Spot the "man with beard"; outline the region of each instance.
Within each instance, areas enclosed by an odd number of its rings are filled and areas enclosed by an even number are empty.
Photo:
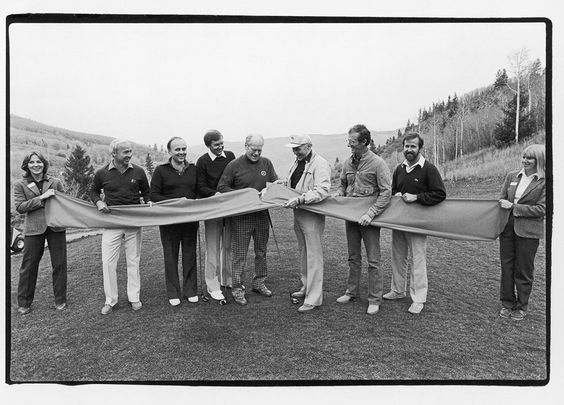
[[[311,138],[307,135],[291,135],[290,143],[285,146],[291,147],[296,159],[288,173],[287,185],[302,194],[289,200],[283,206],[290,208],[298,208],[294,210],[294,229],[298,242],[300,261],[300,272],[302,287],[290,295],[294,298],[304,298],[304,303],[298,310],[301,314],[314,309],[322,304],[323,296],[323,262],[322,239],[325,223],[325,216],[299,208],[299,206],[317,203],[328,197],[331,185],[331,168],[325,159],[313,151]]]
[[[249,243],[252,236],[254,242],[255,262],[255,275],[252,282],[254,292],[267,297],[272,296],[272,292],[266,287],[267,269],[266,253],[269,236],[269,224],[268,209],[232,217],[232,294],[235,302],[241,305],[247,304],[241,280],[244,271]],[[267,182],[275,182],[278,177],[270,160],[261,156],[264,140],[261,135],[248,135],[245,141],[245,154],[230,162],[226,167],[218,184],[218,191],[223,193],[246,188],[253,188],[260,192],[265,188]]]
[[[89,196],[101,213],[110,213],[110,206],[140,204],[142,196],[145,203],[150,203],[150,191],[148,182],[144,169],[130,162],[132,155],[132,143],[125,140],[115,139],[110,143],[111,161],[95,173]],[[102,236],[102,249],[103,281],[105,297],[105,304],[101,310],[102,315],[110,314],[118,301],[117,268],[122,240],[124,244],[127,266],[127,296],[133,310],[139,310],[142,306],[140,299],[140,277],[139,264],[141,251],[142,233],[142,227],[130,227],[132,228],[104,229]],[[105,197],[101,198],[102,190]]]
[[[361,263],[361,243],[364,241],[368,264],[368,303],[367,314],[374,315],[379,311],[383,290],[383,274],[380,265],[380,228],[370,225],[373,219],[382,213],[389,204],[391,196],[391,178],[389,169],[384,160],[368,149],[371,139],[370,131],[363,125],[359,124],[354,126],[349,130],[347,142],[352,154],[344,163],[340,178],[341,184],[337,195],[351,197],[367,197],[374,198],[374,203],[360,218],[358,222],[346,221],[346,230],[349,271],[346,293],[337,299],[338,303],[345,304],[358,298],[360,293]]]
[[[438,204],[446,198],[446,191],[440,174],[436,167],[425,159],[420,153],[423,146],[423,140],[418,133],[410,133],[403,138],[403,153],[406,161],[397,166],[393,174],[392,187],[392,194],[401,197],[404,202],[409,204],[416,203],[427,206]],[[412,269],[410,279],[410,294],[413,302],[407,311],[413,314],[419,314],[423,308],[426,301],[428,287],[426,263],[426,235],[422,235],[408,232],[392,230],[392,273],[391,290],[382,297],[389,300],[404,298],[406,294],[407,283],[406,276],[408,261],[408,251],[412,250]]]
[[[194,304],[198,301],[197,288],[197,260],[196,255],[197,237],[199,222],[178,223],[159,226],[160,236],[163,250],[166,292],[170,305],[178,306],[183,298]],[[167,148],[170,158],[168,162],[158,166],[155,170],[151,180],[151,199],[156,202],[177,198],[197,199],[197,176],[195,164],[186,161],[187,147],[185,140],[179,137],[172,137],[167,144]],[[179,281],[178,268],[179,250],[181,246],[182,252],[182,268],[183,280],[181,285]]]
[[[216,218],[205,221],[206,258],[205,263],[205,280],[208,292],[213,299],[221,301],[225,299],[220,286],[230,287],[232,283],[231,268],[231,233],[230,218]],[[204,136],[204,142],[209,151],[201,156],[196,163],[198,178],[198,192],[201,198],[210,197],[218,193],[217,186],[222,173],[229,162],[236,158],[232,151],[224,151],[224,142],[222,134],[216,130],[209,130]]]

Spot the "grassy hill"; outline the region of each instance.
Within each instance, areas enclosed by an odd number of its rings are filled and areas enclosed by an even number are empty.
[[[96,169],[109,162],[108,146],[113,138],[101,135],[79,132],[52,126],[11,114],[10,119],[10,140],[11,182],[21,176],[20,166],[25,154],[32,150],[36,150],[44,155],[50,162],[52,168],[50,172],[59,177],[67,158],[76,144],[80,144],[91,158],[92,165]],[[311,134],[315,150],[323,156],[332,164],[337,157],[341,161],[348,157],[350,152],[346,145],[345,139],[346,133],[329,135]],[[288,137],[266,138],[263,155],[272,160],[277,171],[281,176],[285,174],[294,158],[290,148],[284,146],[288,141]],[[144,165],[146,154],[150,153],[154,162],[159,163],[168,160],[168,154],[157,151],[146,145],[134,143],[134,152],[133,163]],[[188,158],[193,161],[209,150],[202,144],[188,146]],[[398,131],[371,131],[376,145],[385,143],[387,139]],[[244,140],[236,142],[225,142],[226,149],[234,152],[237,156],[244,153]]]

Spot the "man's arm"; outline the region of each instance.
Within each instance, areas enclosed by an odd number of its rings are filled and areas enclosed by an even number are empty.
[[[89,197],[94,204],[97,205],[97,201],[101,201],[100,193],[101,195],[102,185],[101,174],[100,170],[95,173],[92,184],[91,184],[89,192]]]
[[[157,166],[154,172],[151,180],[150,189],[150,194],[151,200],[155,202],[162,201],[167,199],[163,194],[163,179],[160,166]]]
[[[204,159],[205,155],[198,159],[196,163],[197,179],[197,185],[198,193],[202,198],[206,198],[214,195],[218,191],[210,187],[207,182],[207,171],[206,162]]]
[[[428,191],[421,193],[417,194],[417,202],[428,206],[435,205],[445,200],[446,196],[446,192],[444,184],[440,174],[438,170],[434,165],[430,165],[427,172],[428,187]]]
[[[314,186],[312,190],[309,190],[302,195],[303,199],[303,203],[307,204],[311,204],[320,202],[329,197],[329,193],[331,185],[331,169],[329,164],[325,161],[314,170],[313,174],[314,181]]]
[[[147,204],[151,202],[150,192],[151,192],[148,180],[144,170],[140,167],[141,173],[141,180],[139,186],[141,195],[145,203]]]
[[[387,165],[384,160],[380,159],[379,158],[376,169],[377,179],[377,186],[380,190],[375,202],[369,209],[365,214],[369,217],[371,222],[376,216],[381,214],[385,209],[388,205],[390,201],[392,192],[391,182],[392,182],[390,171]]]
[[[234,161],[231,161],[226,167],[220,179],[218,184],[217,191],[223,193],[227,192],[234,191],[233,187],[234,177],[234,164],[233,166]]]

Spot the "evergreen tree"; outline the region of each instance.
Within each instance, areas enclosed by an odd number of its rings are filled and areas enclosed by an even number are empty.
[[[152,177],[154,170],[154,164],[149,153],[147,153],[145,160],[145,167],[150,178],[151,177]]]
[[[501,122],[496,125],[494,132],[494,140],[495,146],[499,148],[508,146],[515,143],[515,121],[517,106],[517,96],[516,94],[503,110],[504,115]],[[533,133],[535,125],[534,121],[527,112],[528,107],[527,102],[527,98],[522,94],[521,96],[519,120],[519,134],[518,138],[520,141],[529,138]]]
[[[86,151],[79,145],[75,145],[77,146],[73,149],[64,166],[64,171],[63,175],[65,183],[65,189],[68,194],[84,200],[89,200],[88,195],[88,190],[94,175],[94,169],[90,163],[90,157],[86,155]]]

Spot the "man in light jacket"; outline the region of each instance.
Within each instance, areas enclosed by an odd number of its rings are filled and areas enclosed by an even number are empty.
[[[300,206],[320,202],[328,197],[331,184],[331,170],[327,161],[312,150],[312,141],[308,135],[293,135],[286,147],[291,147],[296,159],[288,173],[286,185],[300,192],[300,196],[291,199],[286,202],[285,207],[294,208],[294,229],[298,242],[300,261],[300,271],[302,286],[300,290],[292,293],[292,298],[305,298],[304,303],[297,311],[304,313],[316,308],[322,304],[323,294],[323,263],[322,240],[326,216],[300,209]]]

